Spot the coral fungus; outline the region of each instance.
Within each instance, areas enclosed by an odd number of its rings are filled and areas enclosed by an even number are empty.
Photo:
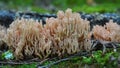
[[[51,55],[56,55],[60,56],[66,54],[73,54],[80,51],[81,50],[89,50],[91,46],[91,43],[89,39],[88,38],[88,34],[90,30],[90,26],[88,21],[81,19],[80,15],[77,13],[72,13],[72,11],[71,9],[67,9],[65,13],[63,11],[59,11],[57,14],[57,18],[49,18],[46,20],[46,24],[42,25],[42,23],[37,21],[35,21],[31,19],[18,19],[13,22],[7,30],[7,34],[4,40],[9,46],[9,47],[13,52],[16,59],[22,59],[26,57],[39,57],[40,59],[45,58]]]
[[[120,27],[117,23],[113,23],[113,22],[111,19],[108,23],[107,22],[105,26],[104,24],[104,27],[96,25],[96,27],[95,25],[92,31],[93,35],[95,38],[95,39],[100,40],[107,41],[116,42],[120,42],[120,36],[119,38],[120,34]]]
[[[27,57],[31,56],[31,57],[35,55],[35,56],[39,56],[41,59],[44,55],[44,57],[48,55],[51,51],[50,50],[51,42],[50,40],[46,41],[46,35],[45,37],[42,33],[43,28],[41,23],[38,22],[33,20],[22,19],[20,20],[18,19],[16,20],[11,24],[9,29],[7,30],[7,34],[5,40],[6,42],[13,51],[16,58],[18,59],[22,59],[24,57],[29,56]],[[46,53],[43,52],[47,51],[46,52]]]
[[[55,52],[59,55],[63,54],[64,56],[65,52],[67,54],[73,54],[80,51],[81,50],[89,50],[90,48],[90,40],[87,39],[88,33],[90,30],[90,26],[88,21],[81,19],[80,15],[77,13],[72,13],[72,11],[73,10],[69,9],[64,13],[63,11],[59,11],[57,14],[57,18],[49,18],[46,22],[46,24],[44,28],[46,29],[50,29],[50,34],[52,37],[53,44],[54,50],[53,52]]]

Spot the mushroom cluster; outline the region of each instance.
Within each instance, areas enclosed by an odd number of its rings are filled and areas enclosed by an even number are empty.
[[[30,19],[18,19],[13,22],[7,30],[7,33],[4,39],[4,40],[12,51],[13,51],[14,55],[16,59],[22,59],[30,57],[39,57],[40,59],[47,58],[47,57],[55,55],[60,56],[64,56],[66,54],[73,54],[78,52],[82,50],[90,50],[91,44],[90,40],[88,38],[88,33],[90,32],[90,28],[89,21],[81,19],[79,13],[72,13],[72,11],[71,9],[67,9],[65,12],[61,11],[60,10],[57,14],[57,18],[49,18],[46,20],[46,24],[43,25],[42,22],[40,22]]]
[[[93,35],[95,39],[104,41],[115,42],[120,42],[120,36],[119,38],[120,34],[120,25],[118,25],[118,24],[113,22],[111,19],[108,23],[105,24],[107,25],[101,26],[97,25],[93,27],[92,32]]]

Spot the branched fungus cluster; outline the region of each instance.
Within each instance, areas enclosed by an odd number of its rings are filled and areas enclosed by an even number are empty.
[[[96,38],[94,39],[100,40],[114,42],[120,42],[120,24],[119,26],[116,22],[115,24],[111,19],[108,23],[105,24],[107,25],[101,26],[97,26],[99,25],[94,26],[92,30],[93,36]]]
[[[57,53],[59,55],[64,55],[65,53],[68,54],[73,54],[80,51],[81,50],[89,50],[90,48],[89,49],[90,45],[90,40],[86,38],[88,38],[88,33],[90,30],[90,26],[88,21],[81,19],[80,15],[77,13],[72,13],[72,11],[73,10],[69,9],[64,13],[63,11],[59,11],[57,14],[57,18],[50,18],[45,22],[47,22],[45,26],[44,27],[44,28],[49,30],[50,32],[50,34],[52,38],[51,38],[53,45],[54,49],[53,47],[53,54],[54,52]]]
[[[114,42],[120,42],[120,26],[112,21],[111,20],[108,24],[107,22],[106,25],[102,26],[97,25],[93,27],[92,31],[90,33],[90,25],[89,21],[85,20],[84,20],[81,18],[79,13],[73,13],[71,9],[67,9],[65,12],[61,11],[58,11],[57,16],[57,18],[49,18],[46,20],[46,24],[43,25],[42,22],[39,22],[32,19],[26,19],[22,18],[20,19],[16,19],[10,26],[7,30],[6,32],[6,29],[4,27],[0,26],[0,39],[4,41],[9,47],[9,49],[11,49],[16,59],[20,59],[29,58],[39,57],[41,59],[54,56],[61,56],[74,54],[81,51],[81,50],[88,51],[92,49],[92,47],[94,47],[96,46],[91,43],[92,35],[96,40]]]
[[[64,56],[64,54],[73,54],[79,52],[81,50],[90,50],[91,44],[90,40],[88,38],[88,34],[90,30],[90,26],[88,21],[81,19],[80,15],[77,13],[72,13],[72,11],[73,10],[69,9],[65,11],[67,12],[59,11],[57,14],[57,18],[49,18],[46,20],[46,24],[44,26],[41,22],[35,21],[31,19],[18,19],[13,22],[7,30],[7,34],[4,39],[4,40],[12,51],[13,51],[14,55],[16,59],[22,59],[26,57],[39,57],[40,59],[49,57],[50,56],[55,55],[60,56]]]

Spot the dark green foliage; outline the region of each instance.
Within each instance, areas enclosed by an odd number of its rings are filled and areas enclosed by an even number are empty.
[[[120,7],[120,0],[102,0],[104,1],[98,0],[94,0],[96,4],[97,5],[88,5],[86,1],[88,0],[51,0],[49,5],[53,5],[56,9],[57,8],[56,12],[58,10],[64,10],[68,8],[71,8],[75,11],[80,12],[80,11],[88,13],[99,12],[103,13],[106,12],[117,12]],[[48,8],[41,7],[43,6],[41,4],[42,0],[38,0],[40,1],[37,3],[41,3],[36,5],[37,0],[1,0],[0,2],[2,2],[6,4],[4,5],[8,7],[8,9],[15,9],[25,11],[30,10],[38,12],[46,13],[47,12],[51,13],[53,11],[48,9]],[[4,8],[5,7],[1,8],[4,9]],[[48,7],[47,5],[46,7]],[[43,3],[44,5],[44,2]]]
[[[36,68],[36,63],[32,63],[34,64],[30,64],[26,65],[28,64],[18,65],[11,65],[1,66],[1,68]]]
[[[1,1],[6,3],[11,4],[18,6],[23,6],[32,5],[34,0],[1,0]]]
[[[78,56],[71,59],[67,61],[62,62],[56,65],[52,65],[52,67],[50,68],[82,68],[80,67],[85,68],[83,67],[87,66],[90,68],[94,68],[92,67],[99,68],[105,68],[103,67],[110,68],[117,68],[118,66],[118,61],[117,63],[119,54],[118,52],[114,52],[109,50],[110,51],[108,51],[105,53],[104,53],[101,51],[97,51],[93,52],[90,56]],[[47,61],[42,65],[47,65],[52,63],[56,61]]]
[[[82,63],[86,64],[90,64],[94,62],[91,62],[94,60],[90,57],[83,57],[82,62]]]
[[[92,64],[96,66],[100,66],[98,67],[102,68],[104,67],[111,68],[115,67],[116,68],[118,64],[117,62],[118,58],[118,53],[116,52],[108,52],[103,54],[102,51],[98,51],[94,52],[91,56],[87,57],[83,57],[82,61],[84,65],[85,64],[89,64],[88,65]]]

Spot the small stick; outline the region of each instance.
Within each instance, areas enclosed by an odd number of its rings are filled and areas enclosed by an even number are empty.
[[[103,45],[103,53],[105,53],[106,49],[106,47],[104,43]]]
[[[43,66],[37,66],[37,68],[49,68],[53,65],[55,65],[61,62],[69,60],[74,57],[79,56],[88,55],[88,52],[79,53],[81,52],[78,53],[72,56],[65,58],[59,60],[47,65]]]
[[[26,64],[30,64],[34,62],[19,62],[7,61],[0,61],[0,64],[4,64],[17,65]]]
[[[112,45],[114,49],[114,52],[118,51],[117,50],[115,45],[113,43]]]

